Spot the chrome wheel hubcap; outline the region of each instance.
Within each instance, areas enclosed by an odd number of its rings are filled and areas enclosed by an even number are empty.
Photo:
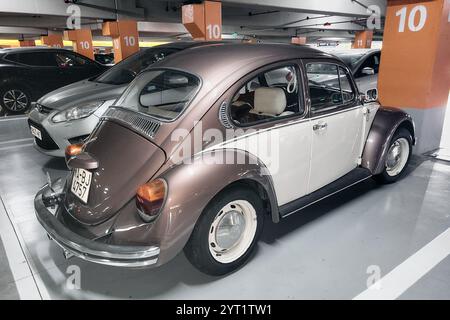
[[[3,96],[3,102],[6,108],[11,111],[21,111],[26,109],[28,104],[28,98],[25,93],[20,90],[14,89],[7,91]]]
[[[389,176],[395,176],[401,173],[405,166],[407,162],[409,155],[410,150],[409,149],[409,145],[408,141],[404,138],[400,138],[393,142],[389,149],[386,161],[386,171]]]
[[[217,214],[211,226],[208,238],[210,252],[215,260],[222,263],[229,263],[235,261],[245,253],[252,243],[256,233],[257,221],[257,217],[255,209],[248,201],[242,200],[235,200],[224,206]]]

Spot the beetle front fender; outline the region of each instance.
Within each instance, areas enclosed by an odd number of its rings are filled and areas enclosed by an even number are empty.
[[[185,246],[200,215],[213,198],[228,186],[238,182],[252,182],[263,188],[271,209],[272,218],[275,223],[279,221],[278,207],[271,177],[264,164],[251,154],[245,151],[237,149],[226,149],[222,150],[215,150],[215,154],[222,153],[222,159],[234,159],[235,163],[231,164],[225,163],[211,163],[209,158],[205,158],[212,152],[202,153],[189,160],[189,163],[184,163],[173,166],[158,175],[167,181],[168,192],[162,213],[158,220],[163,218],[165,227],[164,234],[159,235],[161,251],[159,265],[171,259]]]
[[[410,115],[400,109],[387,107],[382,107],[378,109],[367,138],[363,152],[361,166],[370,170],[373,175],[379,174],[383,171],[390,142],[398,128],[403,127],[410,131],[414,143],[415,139],[414,124]]]

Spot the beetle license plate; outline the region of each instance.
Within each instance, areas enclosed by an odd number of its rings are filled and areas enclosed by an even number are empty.
[[[32,126],[30,126],[30,130],[32,135],[40,140],[42,140],[42,135],[40,130]]]
[[[92,173],[88,171],[83,169],[78,168],[74,170],[71,188],[71,192],[79,198],[82,202],[87,203],[91,182],[92,177]]]

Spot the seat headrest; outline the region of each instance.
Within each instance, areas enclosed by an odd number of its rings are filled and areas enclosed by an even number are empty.
[[[254,103],[254,107],[253,111],[256,113],[271,115],[275,116],[283,113],[286,107],[287,103],[285,92],[282,88],[273,88],[261,87],[255,90]]]

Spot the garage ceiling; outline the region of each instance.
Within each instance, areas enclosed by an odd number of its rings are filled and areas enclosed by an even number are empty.
[[[370,14],[367,10],[367,6],[375,4],[379,6],[380,10],[384,13],[387,0],[358,0],[299,1],[293,0],[246,0],[223,0],[223,30],[225,37],[257,37],[263,39],[270,39],[274,38],[288,40],[293,36],[306,36],[311,40],[328,37],[353,39],[355,31],[363,30],[366,24],[366,19]],[[181,18],[181,6],[189,1],[136,0],[130,1],[122,0],[76,1],[81,8],[82,20],[82,25],[89,25],[93,30],[99,29],[98,23],[105,19],[130,18],[149,23],[140,23],[141,36],[172,38],[189,36],[180,22]],[[63,30],[66,26],[67,12],[67,4],[62,0],[16,0],[2,6],[0,14],[0,36],[15,38],[19,35],[26,37],[35,37],[53,31]],[[380,38],[382,34],[381,30],[375,33],[375,38]]]

